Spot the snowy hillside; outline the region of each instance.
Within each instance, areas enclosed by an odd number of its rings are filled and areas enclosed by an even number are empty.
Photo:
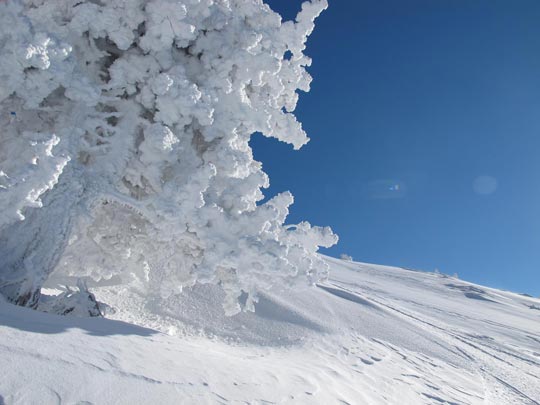
[[[159,303],[147,302],[133,290],[123,286],[91,286],[98,299],[109,304],[107,318],[121,317],[132,324],[110,319],[63,317],[38,312],[4,303],[0,304],[0,363],[2,367],[0,382],[0,404],[202,404],[206,403],[411,404],[540,404],[540,300],[516,294],[483,287],[441,275],[326,258],[332,270],[328,282],[302,292],[274,291],[262,295],[254,313],[241,313],[233,317],[224,317],[221,304],[223,291],[215,285],[197,286],[179,296],[181,313],[166,313]]]

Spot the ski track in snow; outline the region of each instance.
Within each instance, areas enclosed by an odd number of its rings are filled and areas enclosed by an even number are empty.
[[[540,300],[476,285],[442,275],[381,266],[347,262],[326,258],[333,270],[327,282],[303,291],[274,291],[261,297],[254,314],[246,312],[231,318],[224,318],[220,304],[222,293],[216,286],[198,286],[176,298],[180,309],[176,314],[164,313],[157,304],[145,301],[134,292],[118,286],[94,287],[97,297],[117,310],[107,319],[89,319],[58,317],[0,303],[0,362],[3,372],[0,382],[0,404],[206,404],[278,404],[285,403],[332,404],[540,404],[540,312],[533,310],[540,306]]]

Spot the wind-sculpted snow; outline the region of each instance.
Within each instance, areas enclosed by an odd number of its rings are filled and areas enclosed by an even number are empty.
[[[153,299],[168,299],[196,282],[218,284],[225,290],[224,305],[227,314],[253,309],[258,293],[275,284],[315,283],[327,275],[327,265],[315,254],[320,246],[330,246],[338,240],[329,228],[312,227],[307,223],[284,226],[293,195],[284,192],[262,204],[262,190],[270,184],[261,164],[254,160],[248,140],[256,131],[299,148],[309,140],[293,114],[300,90],[308,92],[311,79],[306,70],[311,61],[303,52],[315,19],[327,5],[325,0],[306,1],[295,21],[284,21],[260,0],[129,0],[94,1],[86,0],[11,0],[0,2],[0,263],[0,292],[13,302],[34,307],[38,305],[40,288],[50,274],[127,284]]]
[[[330,264],[330,279],[300,293],[280,290],[277,286],[262,294],[254,312],[244,312],[226,318],[217,304],[223,299],[223,290],[214,285],[197,285],[174,297],[179,311],[172,311],[160,301],[151,302],[127,286],[113,285],[93,286],[97,298],[110,303],[106,319],[61,317],[0,303],[0,363],[4,371],[0,382],[0,394],[8,405],[53,403],[176,404],[289,404],[414,405],[418,404],[501,405],[517,404],[534,405],[540,403],[540,329],[539,299],[476,285],[444,275],[324,258]],[[464,294],[473,291],[486,300],[471,299]]]

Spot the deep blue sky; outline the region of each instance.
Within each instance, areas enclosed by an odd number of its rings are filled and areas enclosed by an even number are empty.
[[[311,92],[301,96],[296,113],[312,140],[299,152],[289,146],[257,135],[252,142],[256,156],[272,181],[267,196],[286,190],[292,191],[296,198],[288,223],[306,220],[318,225],[330,225],[340,236],[340,244],[324,253],[335,256],[345,252],[360,261],[455,273],[465,280],[540,296],[540,0],[330,0],[330,7],[318,20],[306,53],[314,59],[310,72],[314,78]],[[288,19],[293,19],[302,2],[297,0],[267,0],[271,7]]]

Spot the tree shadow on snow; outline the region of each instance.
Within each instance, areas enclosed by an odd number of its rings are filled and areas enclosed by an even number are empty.
[[[26,308],[21,307],[6,303],[0,303],[0,328],[5,327],[21,330],[34,333],[47,334],[52,334],[63,333],[70,329],[80,329],[91,335],[98,336],[125,335],[150,336],[159,333],[157,331],[123,322],[101,318],[84,318],[55,315],[41,312]],[[0,395],[0,405],[3,405],[3,399]]]

